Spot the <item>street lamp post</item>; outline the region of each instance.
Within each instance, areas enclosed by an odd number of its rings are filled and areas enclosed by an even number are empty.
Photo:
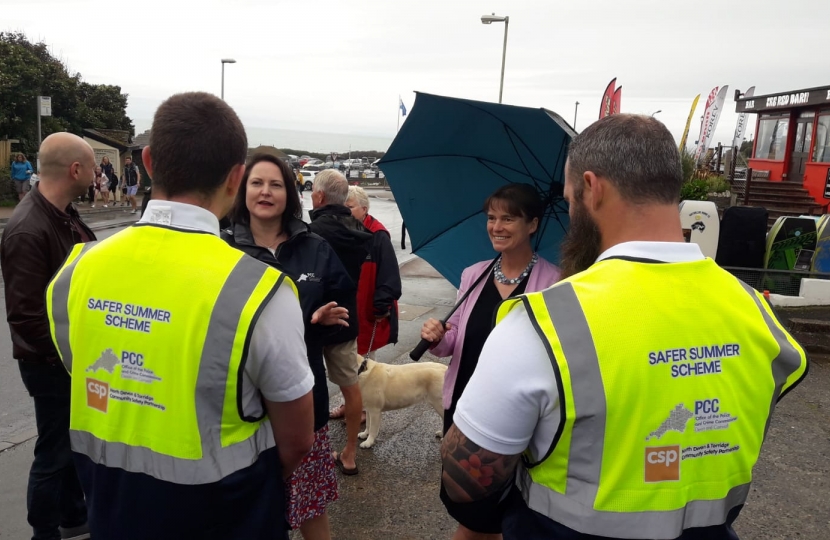
[[[578,107],[580,103],[577,100],[575,103],[575,113],[573,127],[575,131],[576,129],[577,115],[578,111]]]
[[[661,113],[662,111],[663,110],[658,110],[654,112],[650,115],[653,117],[657,114]]]
[[[224,80],[225,64],[231,64],[236,63],[236,60],[232,59],[223,59],[221,60],[222,68],[221,91],[221,99],[224,100]]]
[[[499,96],[499,103],[502,103],[503,87],[506,56],[506,51],[508,32],[509,16],[496,16],[494,13],[490,15],[485,15],[481,17],[482,24],[488,25],[494,22],[504,22],[505,27],[502,63]]]

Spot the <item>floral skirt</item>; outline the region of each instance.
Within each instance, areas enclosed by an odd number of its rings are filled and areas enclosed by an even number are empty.
[[[338,490],[334,459],[332,457],[332,450],[328,434],[328,426],[324,426],[316,432],[312,448],[291,476],[287,483],[288,519],[291,529],[297,529],[305,522],[323,514],[329,504],[338,499]]]

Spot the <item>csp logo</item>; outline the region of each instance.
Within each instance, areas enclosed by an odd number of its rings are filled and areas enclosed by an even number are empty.
[[[109,385],[105,382],[100,381],[90,378],[86,378],[87,399],[87,403],[89,407],[93,408],[105,413],[107,413],[109,392]]]
[[[645,448],[645,482],[654,482],[679,481],[680,477],[680,446],[674,445],[675,446],[652,447]]]

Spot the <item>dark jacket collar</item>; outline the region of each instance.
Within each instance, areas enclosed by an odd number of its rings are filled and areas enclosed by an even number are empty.
[[[56,207],[39,192],[39,182],[37,182],[31,191],[30,196],[33,200],[33,204],[44,213],[53,218],[65,220],[71,217],[79,217],[79,214],[75,208],[71,203],[62,211]]]
[[[262,247],[257,245],[254,239],[249,224],[235,223],[232,226],[232,233],[235,243],[240,246]],[[301,235],[309,233],[309,228],[307,224],[298,218],[292,218],[288,224],[288,237],[286,243],[291,241]]]
[[[325,215],[332,215],[351,216],[351,210],[344,205],[334,204],[330,204],[311,210],[309,213],[311,220],[313,221]]]

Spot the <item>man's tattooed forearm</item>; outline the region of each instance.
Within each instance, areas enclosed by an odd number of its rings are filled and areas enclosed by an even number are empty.
[[[508,482],[513,479],[520,455],[508,456],[494,453],[480,447],[470,440],[453,425],[445,436],[441,451],[444,470],[442,480],[450,498],[457,502],[470,502],[483,499],[493,493],[501,491]]]

